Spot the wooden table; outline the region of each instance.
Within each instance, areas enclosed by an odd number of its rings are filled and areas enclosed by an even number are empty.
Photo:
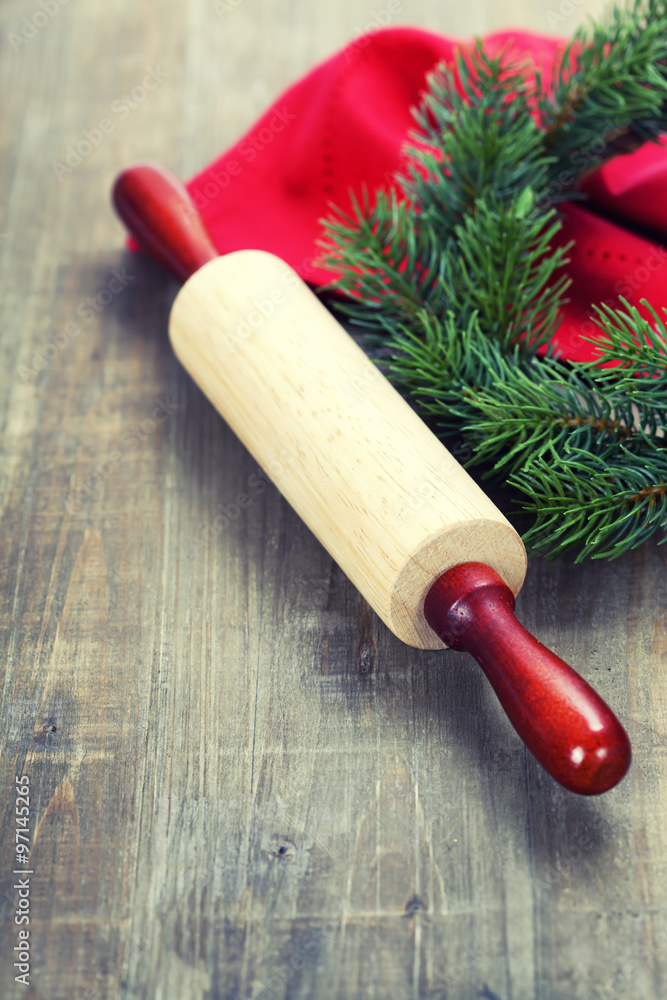
[[[257,466],[175,361],[164,332],[176,284],[148,259],[130,256],[107,199],[113,176],[129,162],[154,157],[186,177],[234,140],[285,85],[370,23],[386,6],[297,0],[120,0],[105,4],[88,0],[7,0],[3,3],[0,249],[2,273],[2,717],[0,883],[1,996],[37,1000],[304,998],[323,1000],[663,1000],[667,995],[667,630],[667,550],[651,543],[612,565],[532,562],[518,608],[525,623],[595,685],[628,726],[636,755],[631,773],[619,788],[597,800],[579,799],[556,786],[523,750],[473,661],[461,654],[418,652],[387,632],[270,484],[203,546],[196,546],[204,526],[245,489]],[[396,19],[462,35],[512,23],[566,32],[603,4],[403,0]],[[30,876],[15,876],[15,777],[29,777]],[[29,878],[30,987],[14,982],[20,894],[15,880]],[[115,125],[69,173],[51,166],[104,117]],[[158,84],[131,107],[126,98],[151,69]]]

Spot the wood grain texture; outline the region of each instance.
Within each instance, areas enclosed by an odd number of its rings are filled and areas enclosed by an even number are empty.
[[[10,1000],[308,998],[323,1000],[662,1000],[667,994],[667,552],[652,543],[610,566],[531,561],[517,611],[528,628],[591,681],[630,730],[635,762],[625,782],[600,800],[579,800],[558,787],[526,756],[476,665],[463,654],[410,650],[389,633],[270,484],[216,532],[214,517],[245,491],[257,465],[181,368],[166,340],[167,318],[177,285],[147,259],[129,257],[107,200],[113,177],[131,161],[157,158],[185,178],[238,136],[282,86],[364,27],[382,3],[245,0],[220,11],[204,0],[71,1],[16,49],[10,39],[40,7],[27,0],[5,0],[0,10],[3,114],[0,120],[1,508],[3,527],[0,804],[0,992]],[[520,22],[545,31],[557,1],[450,4],[404,0],[399,19],[459,34]],[[27,774],[31,784],[31,987],[14,984],[14,777]],[[70,174],[57,178],[49,165],[106,116],[116,127]],[[157,67],[168,75],[123,118],[110,109]],[[602,3],[580,4],[555,27],[567,32]],[[107,296],[114,269],[122,273],[122,290]],[[209,541],[195,546],[208,523]]]

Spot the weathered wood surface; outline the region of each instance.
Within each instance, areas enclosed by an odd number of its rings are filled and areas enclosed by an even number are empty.
[[[176,285],[148,260],[129,257],[107,203],[114,173],[137,158],[156,158],[187,177],[245,129],[279,89],[370,22],[382,4],[236,0],[221,15],[210,1],[76,0],[59,8],[26,44],[15,48],[8,37],[40,8],[36,0],[2,4],[0,257],[2,273],[2,756],[0,766],[0,994],[54,1000],[125,998],[383,1000],[663,1000],[667,993],[667,629],[667,551],[651,544],[611,566],[533,562],[518,605],[525,623],[596,685],[628,726],[636,755],[631,773],[618,789],[598,800],[582,800],[556,787],[523,752],[474,663],[460,654],[416,651],[400,644],[378,621],[271,485],[255,491],[251,504],[201,547],[201,528],[248,487],[256,465],[174,360],[164,333]],[[557,1],[451,4],[403,0],[399,19],[459,34],[520,22],[545,31]],[[30,987],[15,983],[15,775],[31,779]],[[105,116],[116,126],[79,166],[58,181],[49,164]],[[124,119],[109,109],[157,66],[167,75]],[[90,318],[81,315],[122,267],[133,278]],[[576,4],[558,27],[565,31],[602,4]],[[81,333],[49,342],[76,322]]]

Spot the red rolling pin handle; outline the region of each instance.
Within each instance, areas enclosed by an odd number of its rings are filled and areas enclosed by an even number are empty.
[[[587,682],[525,629],[514,616],[514,596],[499,575],[482,563],[467,563],[452,567],[433,584],[425,600],[424,612],[427,622],[449,647],[471,653],[481,665],[513,726],[539,763],[564,787],[581,794],[599,794],[615,786],[627,772],[631,761],[631,748],[627,734],[611,710]]]
[[[206,263],[220,255],[214,246],[199,214],[182,182],[159,164],[144,163],[128,168],[119,175],[114,185],[112,199],[117,213],[140,245],[182,282]]]
[[[621,724],[595,691],[574,671],[527,632],[514,616],[514,596],[500,576],[484,563],[467,563],[454,566],[434,582],[427,596],[424,609],[427,623],[448,646],[470,652],[481,664],[512,724],[540,764],[564,787],[579,794],[597,795],[615,786],[626,773],[632,759],[629,740]],[[138,242],[182,281],[218,254],[183,184],[162,167],[144,164],[125,170],[115,182],[113,197],[115,209]]]

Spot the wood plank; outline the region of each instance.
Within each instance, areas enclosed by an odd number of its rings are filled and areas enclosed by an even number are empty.
[[[636,757],[621,787],[600,799],[582,800],[558,788],[524,753],[474,662],[461,654],[411,650],[388,633],[270,484],[219,532],[199,542],[218,511],[244,491],[257,466],[174,360],[166,341],[166,322],[176,285],[149,260],[128,255],[107,201],[112,178],[127,162],[155,157],[187,177],[237,137],[285,85],[366,26],[384,5],[241,0],[224,14],[202,0],[65,4],[18,50],[9,41],[39,4],[8,0],[0,8],[3,115],[0,121],[0,345],[0,497],[5,559],[1,561],[0,992],[10,1000],[110,1000],[116,998],[390,1000],[662,1000],[667,993],[667,630],[667,554],[654,542],[610,565],[532,562],[518,605],[524,623],[589,679],[628,725]],[[552,0],[446,5],[430,0],[403,0],[395,19],[459,35],[515,23],[570,32],[579,20],[604,6],[596,0],[569,8]],[[15,775],[31,778],[31,987],[15,983]],[[157,65],[168,74],[77,167],[59,180],[49,165]],[[132,279],[97,313],[80,315],[123,266]],[[49,339],[72,323],[81,331],[53,350]]]

